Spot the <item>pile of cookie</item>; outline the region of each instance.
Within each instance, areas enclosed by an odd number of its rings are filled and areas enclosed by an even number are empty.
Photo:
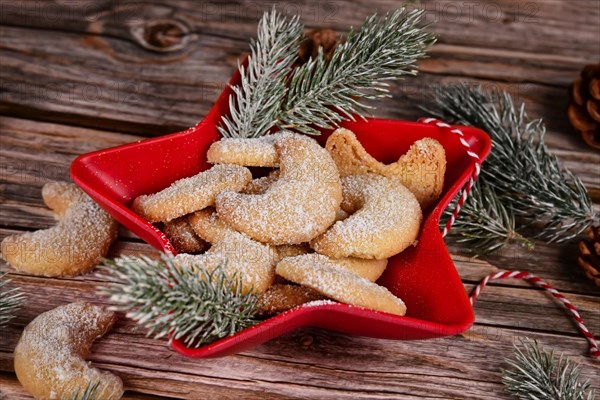
[[[324,148],[309,136],[283,131],[259,138],[246,139],[226,138],[214,143],[207,152],[208,161],[213,167],[194,176],[176,181],[169,187],[155,194],[138,196],[131,205],[134,211],[152,223],[158,223],[178,252],[176,262],[211,271],[223,264],[227,275],[240,277],[243,293],[252,292],[260,296],[261,313],[267,315],[276,314],[314,300],[328,299],[402,316],[407,312],[404,303],[385,288],[375,283],[387,266],[388,258],[415,244],[422,219],[422,211],[438,198],[442,190],[446,164],[444,148],[431,138],[418,139],[396,163],[386,165],[371,157],[350,130],[339,128],[329,137]],[[250,168],[264,172],[261,177],[254,178]]]

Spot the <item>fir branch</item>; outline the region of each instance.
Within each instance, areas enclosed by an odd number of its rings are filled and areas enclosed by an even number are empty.
[[[316,128],[331,128],[337,126],[340,121],[354,119],[353,115],[361,116],[370,108],[359,102],[359,99],[374,99],[390,96],[387,81],[401,78],[407,75],[416,75],[416,61],[426,55],[426,48],[435,42],[435,36],[431,33],[426,33],[420,26],[424,10],[413,10],[406,12],[404,8],[379,18],[376,14],[366,19],[359,32],[351,30],[346,40],[335,48],[330,61],[326,62],[321,48],[316,58],[295,69],[290,80],[288,93],[277,118],[280,129],[293,129],[303,133],[317,135],[321,133]]]
[[[514,359],[506,360],[510,366],[511,370],[503,370],[503,376],[502,381],[507,391],[517,398],[524,400],[594,400],[594,391],[590,389],[590,381],[580,382],[581,369],[579,365],[571,362],[561,354],[557,361],[553,351],[548,352],[539,346],[537,341],[528,340],[521,341],[522,349],[515,345],[515,352]]]
[[[265,13],[259,22],[257,39],[251,41],[250,47],[251,51],[246,68],[239,66],[241,77],[240,85],[232,87],[233,92],[229,100],[230,116],[224,116],[218,129],[224,137],[255,137],[265,135],[270,128],[276,124],[277,112],[286,92],[286,76],[290,73],[292,64],[296,58],[302,35],[302,27],[297,16],[288,19],[274,9],[269,13]]]
[[[531,120],[527,116],[523,105],[516,107],[510,95],[504,92],[494,91],[486,92],[479,87],[473,88],[465,84],[455,84],[437,88],[424,110],[448,122],[474,126],[482,129],[491,136],[493,144],[492,152],[484,164],[480,178],[494,191],[488,193],[498,198],[484,197],[485,204],[502,206],[516,217],[518,224],[517,231],[521,234],[533,229],[537,232],[532,237],[551,243],[561,243],[576,237],[588,227],[598,222],[600,215],[594,211],[590,197],[581,181],[568,170],[561,167],[555,155],[551,153],[544,142],[545,126],[541,120]],[[462,211],[464,215],[458,218],[451,232],[455,235],[462,235],[466,228],[478,223],[472,216],[479,212],[472,207],[477,203],[467,202]],[[513,226],[504,224],[508,221],[498,217],[496,223],[502,225],[505,232],[513,230]],[[489,242],[473,243],[485,250]],[[504,211],[497,209],[492,214],[501,215]],[[505,242],[504,235],[498,235],[498,241]],[[482,231],[487,229],[480,224]]]
[[[100,386],[100,382],[96,382],[94,383],[90,383],[81,391],[79,390],[71,396],[67,398],[63,396],[63,400],[102,400],[104,394],[99,392]]]
[[[482,176],[475,184],[469,196],[460,211],[459,220],[455,224],[459,224],[460,235],[456,235],[456,242],[463,244],[469,249],[477,249],[477,255],[488,254],[502,247],[511,241],[516,241],[531,250],[535,247],[533,243],[516,231],[515,226],[515,218],[511,210],[505,207],[494,190]],[[445,210],[441,224],[444,225],[456,206],[458,197]]]
[[[148,335],[155,333],[156,338],[167,336],[177,339],[183,339],[186,345],[196,347],[233,334],[256,323],[254,316],[257,311],[257,296],[251,293],[245,294],[241,292],[241,279],[237,274],[230,278],[225,274],[224,264],[210,272],[199,266],[175,262],[173,256],[164,256],[157,260],[143,257],[122,257],[105,263],[100,269],[107,274],[100,277],[113,281],[106,287],[99,287],[99,293],[108,297],[118,311],[127,311],[127,316],[149,329]]]
[[[21,293],[19,288],[13,288],[5,291],[3,287],[12,281],[9,279],[4,279],[7,274],[5,273],[0,276],[0,330],[6,327],[9,321],[14,318],[15,313],[25,302],[25,296]]]

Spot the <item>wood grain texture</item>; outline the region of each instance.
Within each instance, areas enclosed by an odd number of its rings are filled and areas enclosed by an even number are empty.
[[[91,358],[93,364],[120,374],[129,390],[180,398],[232,398],[238,396],[249,398],[309,397],[314,398],[460,398],[477,399],[503,396],[499,379],[500,369],[506,366],[498,355],[508,355],[513,342],[526,335],[558,350],[565,351],[583,364],[585,376],[592,377],[599,372],[597,364],[580,355],[585,352],[585,343],[578,337],[502,327],[495,325],[478,325],[460,336],[421,342],[400,342],[347,336],[316,329],[304,329],[269,342],[253,350],[229,357],[210,360],[190,360],[174,354],[165,341],[149,339],[129,321],[121,320],[114,329],[95,345]],[[27,288],[30,304],[20,312],[0,346],[0,368],[10,372],[12,365],[11,353],[21,328],[40,312],[77,299],[86,299],[98,304],[103,304],[91,291],[93,283],[83,278],[59,280],[56,284],[48,285],[48,279],[14,276],[14,283]],[[513,319],[516,327],[524,317],[520,314]]]
[[[6,6],[1,21],[3,38],[0,53],[4,64],[1,73],[3,84],[2,109],[21,114],[37,109],[39,118],[58,120],[97,127],[110,127],[148,135],[154,135],[191,126],[205,115],[230,76],[238,57],[248,51],[248,37],[254,36],[256,22],[263,11],[270,9],[272,3],[263,1],[211,2],[200,5],[190,1],[157,1],[150,4],[135,2],[103,1],[50,4],[36,1],[19,1],[17,7]],[[426,1],[419,2],[428,11],[427,20],[439,36],[439,44],[432,49],[431,58],[422,63],[423,76],[395,86],[399,100],[404,95],[414,96],[414,88],[427,88],[443,77],[445,81],[474,77],[488,85],[506,85],[519,98],[527,101],[538,114],[554,122],[557,114],[534,106],[548,102],[557,109],[568,85],[575,77],[583,64],[595,61],[600,33],[597,23],[600,13],[593,1],[564,2],[539,0],[525,3],[517,1],[480,2]],[[374,10],[385,11],[399,7],[396,1],[353,2],[334,1],[323,3],[308,1],[278,2],[280,9],[300,14],[307,27],[327,25],[342,31],[357,25]],[[165,26],[181,27],[176,43],[159,51],[148,42],[165,30]],[[395,111],[384,106],[375,115],[412,118],[420,114]]]
[[[44,2],[23,0],[0,4],[0,237],[51,226],[55,221],[40,199],[41,186],[48,181],[69,179],[68,166],[77,155],[183,129],[196,123],[207,113],[248,48],[248,38],[254,35],[258,18],[274,2],[258,1],[201,2],[156,0],[152,2],[97,0]],[[476,324],[462,335],[426,341],[404,342],[352,337],[309,327],[265,343],[252,350],[229,357],[206,360],[185,359],[172,351],[166,341],[149,338],[132,322],[122,317],[113,330],[95,344],[90,359],[93,364],[122,376],[127,389],[125,399],[269,399],[292,398],[344,399],[508,399],[499,380],[514,342],[524,337],[533,338],[583,364],[583,374],[600,390],[600,365],[585,356],[587,346],[566,314],[547,294],[518,279],[492,282],[475,305]],[[449,0],[425,0],[420,2],[440,39],[420,65],[421,75],[392,85],[393,100],[377,103],[376,116],[414,120],[424,114],[418,107],[436,85],[459,81],[508,90],[518,102],[524,102],[531,116],[544,118],[548,127],[546,142],[563,164],[581,178],[596,200],[600,201],[600,153],[590,150],[570,127],[565,115],[568,87],[584,64],[597,61],[600,42],[600,4],[592,0],[559,0],[460,2]],[[538,274],[568,296],[594,332],[600,332],[600,291],[584,277],[576,262],[577,244],[554,246],[538,243],[533,254],[516,245],[480,259],[469,258],[460,246],[448,246],[467,291],[484,276],[500,269],[519,269]],[[12,353],[23,327],[40,313],[77,299],[106,304],[94,291],[103,281],[94,274],[65,279],[35,277],[17,272],[2,262],[0,268],[28,295],[28,303],[0,336],[0,399],[30,399],[13,374]],[[301,2],[278,2],[279,9],[300,15],[307,28],[329,26],[341,31],[357,25],[375,10],[386,11],[399,6],[392,0]],[[124,228],[108,256],[158,253]]]

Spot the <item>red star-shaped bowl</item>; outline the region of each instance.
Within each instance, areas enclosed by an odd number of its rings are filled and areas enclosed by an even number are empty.
[[[329,303],[301,306],[263,321],[236,334],[199,348],[188,348],[179,340],[172,340],[172,347],[181,354],[191,357],[212,357],[229,355],[255,346],[303,326],[316,326],[348,334],[400,340],[425,339],[457,334],[469,328],[474,321],[474,314],[462,283],[443,241],[438,225],[441,214],[471,176],[475,165],[457,136],[433,125],[411,122],[376,119],[344,123],[344,127],[352,130],[368,152],[380,161],[393,163],[406,151],[413,142],[424,137],[435,138],[446,150],[447,168],[443,193],[437,203],[424,212],[424,219],[417,245],[390,259],[386,271],[377,283],[386,287],[407,304],[407,316],[398,316],[339,303]],[[156,192],[170,185],[173,181],[194,175],[210,167],[206,160],[206,151],[211,144],[219,139],[217,128],[222,115],[228,112],[228,101],[231,90],[229,86],[223,92],[206,118],[194,127],[185,131],[82,155],[71,164],[71,176],[79,186],[122,224],[157,249],[174,253],[174,248],[162,232],[132,211],[129,206],[137,196]],[[483,160],[489,153],[491,146],[490,138],[482,131],[471,127],[460,127],[472,149]],[[240,79],[237,71],[229,83],[234,86]],[[330,132],[324,132],[318,139],[323,144]]]

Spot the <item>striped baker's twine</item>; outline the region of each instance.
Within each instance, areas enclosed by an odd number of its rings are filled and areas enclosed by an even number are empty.
[[[434,118],[421,118],[419,122],[436,125],[438,128],[447,129],[452,133],[458,135],[460,142],[465,148],[468,156],[472,158],[474,162],[474,169],[472,175],[463,190],[453,211],[442,232],[442,237],[446,236],[454,223],[476,180],[480,173],[481,167],[481,160],[479,156],[471,147],[471,146],[464,137],[464,133],[458,128],[453,128],[448,124]]]
[[[500,271],[489,275],[484,278],[480,282],[471,293],[470,300],[473,305],[479,295],[483,287],[487,285],[489,281],[507,278],[512,278],[523,279],[534,285],[539,287],[548,292],[564,306],[574,319],[578,328],[589,343],[589,352],[592,357],[596,358],[600,358],[600,350],[596,339],[586,326],[577,310],[569,300],[555,289],[548,283],[540,278],[528,272],[520,271]]]
[[[600,351],[596,339],[586,326],[577,310],[569,300],[555,289],[551,285],[540,278],[528,272],[516,271],[501,271],[489,275],[482,279],[472,292],[470,296],[471,306],[480,294],[483,287],[487,285],[489,281],[506,278],[516,278],[523,279],[547,291],[563,305],[571,315],[575,321],[578,328],[589,343],[589,352],[592,357],[596,358],[600,358]],[[423,123],[436,125],[440,128],[447,129],[452,133],[458,135],[461,143],[466,149],[467,153],[474,161],[474,171],[467,184],[463,190],[460,196],[456,206],[450,218],[447,222],[442,233],[442,237],[446,236],[455,221],[462,206],[466,200],[480,172],[481,166],[481,160],[478,154],[473,151],[469,143],[465,140],[463,132],[457,128],[453,128],[448,124],[433,118],[425,118],[418,120]]]

